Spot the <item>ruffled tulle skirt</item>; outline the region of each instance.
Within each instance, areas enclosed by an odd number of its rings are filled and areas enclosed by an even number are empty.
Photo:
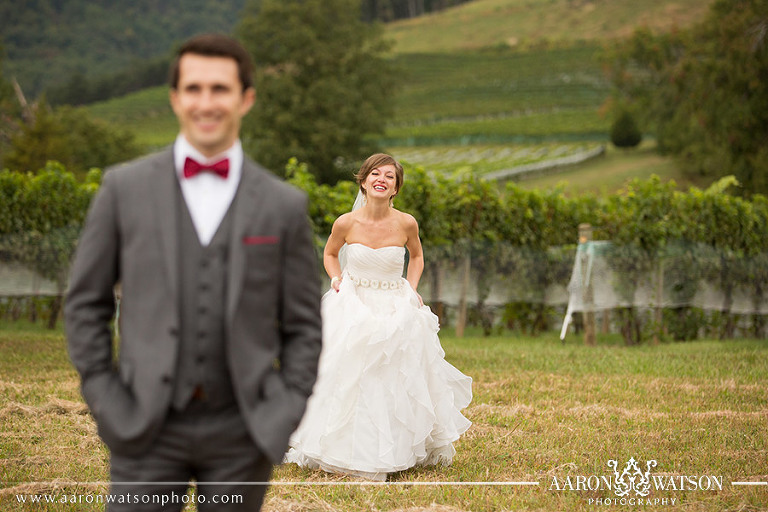
[[[404,279],[401,288],[384,290],[361,287],[345,279],[339,293],[330,290],[323,298],[323,349],[317,383],[301,424],[292,437],[285,461],[330,472],[349,474],[382,481],[388,473],[404,470],[419,465],[450,464],[455,453],[452,443],[472,424],[460,412],[472,401],[471,379],[446,361],[438,336],[438,319],[427,306],[419,306],[417,295]]]

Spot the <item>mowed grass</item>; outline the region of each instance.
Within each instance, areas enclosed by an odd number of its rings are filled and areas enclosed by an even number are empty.
[[[395,50],[399,53],[438,52],[453,52],[503,46],[526,48],[532,46],[589,40],[610,40],[629,35],[636,26],[644,26],[654,31],[663,32],[686,26],[701,19],[707,12],[712,0],[646,0],[642,2],[622,2],[603,0],[475,0],[440,12],[412,19],[401,20],[387,25],[385,33],[396,41]]]
[[[520,187],[531,190],[542,190],[561,189],[566,195],[574,197],[587,193],[602,195],[611,194],[623,188],[633,179],[645,180],[654,175],[659,176],[664,181],[674,181],[679,190],[687,190],[692,187],[706,189],[713,181],[707,177],[698,179],[683,172],[679,164],[671,157],[658,154],[655,150],[655,141],[645,141],[636,149],[620,149],[610,144],[606,144],[606,151],[604,155],[576,165],[559,168],[556,172],[521,178],[517,183]]]
[[[415,147],[389,148],[389,152],[399,161],[423,167],[430,172],[450,174],[463,169],[469,169],[477,175],[483,175],[490,172],[511,169],[518,167],[600,149],[601,143],[550,143],[518,145],[514,144],[456,146]]]
[[[584,347],[575,335],[562,344],[552,332],[535,339],[510,335],[486,338],[471,335],[460,340],[447,331],[441,337],[449,361],[473,378],[474,400],[465,412],[474,425],[455,445],[458,453],[450,467],[418,468],[392,475],[387,486],[362,485],[359,480],[286,465],[276,469],[264,511],[409,511],[594,510],[588,499],[615,497],[612,491],[559,491],[551,489],[553,480],[582,475],[613,475],[606,462],[614,458],[623,466],[629,459],[658,461],[654,475],[722,475],[722,491],[651,491],[650,498],[676,498],[676,511],[767,510],[768,486],[731,486],[731,481],[768,481],[768,344],[764,341],[706,341],[626,348],[616,337],[601,338],[598,347]],[[67,359],[61,333],[1,329],[0,346],[0,510],[101,510],[98,505],[20,505],[15,495],[50,494],[54,496],[105,493],[109,456],[99,441],[93,423],[79,396],[78,380]],[[539,486],[457,485],[462,482],[509,482],[537,481]],[[659,509],[634,505],[632,509]]]

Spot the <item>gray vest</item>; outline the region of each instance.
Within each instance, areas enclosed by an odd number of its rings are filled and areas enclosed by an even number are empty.
[[[175,410],[183,410],[193,397],[215,410],[234,404],[235,398],[227,361],[227,349],[225,341],[225,306],[228,270],[228,252],[233,212],[238,193],[209,245],[205,247],[201,245],[188,209],[181,193],[180,187],[177,187],[176,202],[179,221],[179,286],[180,322],[178,363],[172,405]]]

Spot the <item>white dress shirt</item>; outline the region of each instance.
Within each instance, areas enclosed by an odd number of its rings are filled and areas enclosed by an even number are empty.
[[[206,158],[189,143],[181,133],[177,138],[174,145],[174,162],[182,193],[201,244],[206,247],[211,241],[233,201],[242,174],[243,154],[242,146],[239,139],[226,151],[212,158]],[[229,159],[229,176],[225,179],[211,172],[202,172],[190,178],[184,178],[184,164],[187,156],[202,164],[215,163],[225,158]]]

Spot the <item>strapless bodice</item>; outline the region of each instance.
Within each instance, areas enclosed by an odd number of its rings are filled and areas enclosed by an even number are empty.
[[[392,282],[401,283],[404,264],[405,248],[400,246],[387,246],[375,249],[359,243],[347,244],[346,251],[347,262],[344,271],[354,281],[361,281],[363,286],[375,282],[388,284]]]

